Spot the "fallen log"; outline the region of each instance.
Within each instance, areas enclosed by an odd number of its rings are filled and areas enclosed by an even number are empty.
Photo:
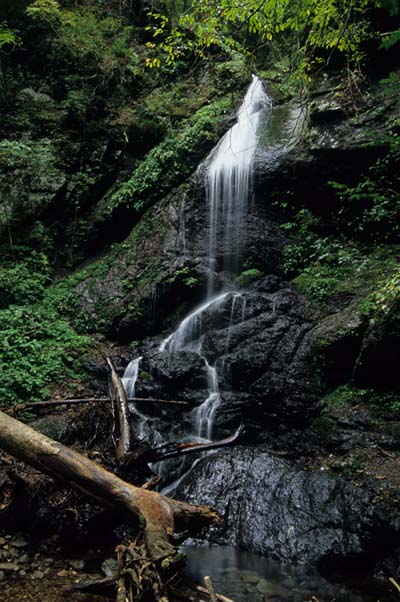
[[[31,409],[32,410],[61,405],[78,405],[90,403],[105,403],[110,401],[109,397],[94,397],[92,398],[61,399],[56,401],[56,399],[37,402],[28,402],[9,407],[0,408],[4,413],[13,415],[19,412]],[[127,398],[128,402],[138,403],[142,405],[150,404],[167,404],[188,406],[191,405],[187,402],[179,400],[169,400],[154,398],[143,398],[136,397],[132,398]]]
[[[0,448],[22,461],[47,474],[60,480],[104,506],[116,509],[138,529],[137,547],[142,551],[131,562],[135,562],[139,568],[124,573],[125,587],[127,575],[131,575],[131,591],[136,591],[138,600],[144,592],[151,593],[152,599],[160,601],[164,597],[159,593],[163,587],[165,575],[169,575],[179,563],[179,556],[172,538],[174,533],[181,533],[187,530],[192,536],[200,533],[202,529],[218,523],[220,518],[216,511],[206,506],[197,506],[177,501],[150,490],[138,488],[124,481],[83,455],[41,434],[30,427],[0,411]],[[133,582],[135,574],[142,575],[151,569],[153,582],[147,578]]]

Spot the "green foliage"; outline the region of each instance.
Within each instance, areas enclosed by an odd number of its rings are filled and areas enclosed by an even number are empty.
[[[350,385],[342,385],[334,390],[324,397],[322,401],[324,405],[342,407],[348,405],[355,405],[363,400],[366,390],[363,390],[351,387]]]
[[[296,275],[310,263],[319,256],[325,253],[323,248],[324,242],[320,240],[315,230],[318,224],[318,220],[309,209],[300,209],[294,216],[292,221],[283,224],[282,228],[289,234],[291,242],[286,245],[283,250],[284,267],[285,271],[288,276]],[[275,202],[275,204],[281,208],[286,208],[286,202]]]
[[[236,278],[235,283],[238,287],[242,288],[246,288],[252,283],[264,277],[265,273],[258,269],[254,268],[251,268],[244,271]]]
[[[296,215],[293,221],[287,223],[282,226],[291,236],[291,241],[284,247],[283,254],[285,272],[289,276],[295,276],[294,280],[300,291],[316,303],[322,303],[329,300],[332,295],[338,290],[343,282],[361,260],[363,255],[362,250],[352,243],[342,238],[321,236],[318,232],[319,221],[308,209],[301,209]]]
[[[400,232],[400,224],[398,218],[400,210],[400,183],[398,177],[398,171],[400,163],[400,136],[394,128],[391,134],[381,141],[388,145],[388,153],[378,159],[365,176],[355,186],[350,186],[336,182],[331,182],[331,186],[337,191],[341,204],[339,211],[339,216],[349,230],[375,242],[380,240],[389,242],[397,239]]]
[[[191,9],[184,13],[176,26],[172,26],[167,16],[162,13],[150,13],[154,23],[147,28],[153,32],[154,43],[150,44],[153,53],[147,60],[149,67],[158,67],[163,56],[168,65],[188,54],[196,54],[202,58],[217,48],[228,56],[234,51],[247,55],[252,51],[257,52],[262,45],[269,53],[281,57],[283,49],[291,58],[291,69],[295,68],[299,78],[307,80],[312,72],[328,62],[334,52],[342,54],[350,65],[358,65],[364,56],[364,46],[367,40],[376,35],[369,20],[369,12],[376,6],[382,6],[382,2],[375,0],[356,0],[352,2],[345,0],[302,0],[294,5],[290,0],[265,0],[261,2],[254,0],[200,0],[192,4]],[[398,1],[384,7],[393,14],[397,9]]]
[[[241,85],[245,79],[249,80],[251,73],[244,57],[241,53],[232,51],[229,55],[228,59],[216,65],[216,71],[218,87],[223,90],[228,91]]]
[[[22,41],[18,34],[18,32],[14,29],[9,28],[5,21],[0,21],[0,52],[9,51],[17,47],[22,45]]]
[[[13,404],[25,401],[35,401],[45,399],[49,393],[49,385],[64,378],[75,379],[79,378],[81,373],[79,367],[78,358],[85,349],[88,343],[87,337],[77,335],[67,322],[61,318],[57,311],[48,304],[28,306],[12,306],[7,309],[0,310],[0,318],[2,325],[0,336],[0,396],[4,404]]]
[[[394,265],[388,262],[385,277],[381,277],[376,284],[375,289],[360,303],[359,308],[360,312],[370,318],[372,323],[380,319],[383,315],[388,314],[394,304],[400,297],[400,269],[398,265]]]
[[[400,74],[396,72],[391,72],[388,77],[381,80],[380,83],[382,85],[383,91],[384,96],[392,96],[397,95],[400,89]]]
[[[2,326],[0,334],[0,395],[3,403],[8,404],[45,399],[49,393],[49,386],[66,378],[71,380],[79,378],[82,372],[78,359],[88,346],[89,339],[76,333],[66,319],[68,312],[64,310],[69,303],[71,308],[72,290],[55,291],[48,287],[51,280],[51,272],[47,256],[42,251],[34,251],[22,246],[15,246],[3,254],[0,270],[0,319]]]
[[[42,191],[47,188],[51,189],[60,184],[61,173],[56,166],[56,152],[51,141],[45,139],[17,141],[4,139],[0,141],[0,226],[5,225],[10,226],[14,221],[21,220],[37,215],[46,205],[50,198]]]
[[[315,304],[323,304],[340,295],[348,299],[357,295],[363,299],[360,303],[360,311],[372,318],[383,311],[387,311],[400,293],[397,260],[397,246],[375,246],[365,245],[342,236],[323,236],[318,230],[325,225],[308,210],[302,209],[295,216],[292,221],[282,225],[291,237],[283,250],[284,268],[288,276],[293,278],[300,291]]]
[[[198,283],[198,279],[191,268],[187,266],[177,269],[173,275],[166,280],[167,284],[172,285],[177,284],[181,284],[186,287],[190,288],[194,288]]]
[[[324,397],[322,401],[324,405],[341,407],[349,405],[355,406],[360,403],[366,403],[376,410],[392,411],[400,414],[400,396],[396,393],[390,393],[377,391],[373,389],[360,389],[351,385],[342,385]]]
[[[305,269],[303,273],[296,277],[294,281],[301,293],[308,297],[310,301],[316,304],[320,304],[329,301],[337,289],[340,282],[341,272],[326,266],[313,266]]]
[[[7,261],[0,266],[0,310],[12,304],[17,304],[34,303],[44,296],[45,286],[50,282],[50,272],[48,259],[46,255],[40,252],[32,252],[30,255],[24,256],[17,261],[13,260]]]
[[[302,293],[312,302],[316,304],[325,304],[333,299],[336,304],[341,297],[345,302],[355,298],[359,298],[359,311],[373,321],[383,312],[387,312],[400,293],[397,260],[398,247],[379,247],[375,249],[331,237],[329,238],[317,238],[314,247],[307,251],[307,256],[302,258],[304,267],[294,280]],[[314,253],[319,250],[319,255]]]
[[[389,49],[400,42],[400,29],[397,30],[392,32],[383,39],[382,42],[381,47],[385,49]]]
[[[110,211],[122,203],[138,212],[151,204],[189,175],[198,161],[203,155],[205,150],[215,142],[219,134],[222,116],[229,108],[229,100],[221,99],[199,109],[193,117],[185,122],[179,131],[169,136],[155,148],[151,150],[143,161],[139,163],[131,178],[121,186],[111,198]]]
[[[400,42],[400,28],[392,31],[383,33],[382,37],[381,48],[388,49],[392,47],[396,44]],[[382,0],[376,4],[385,8],[389,14],[393,17],[397,16],[399,13],[399,0]]]
[[[356,295],[361,296],[360,311],[372,320],[377,319],[382,312],[387,312],[400,294],[400,279],[395,258],[396,248],[388,245],[398,241],[400,226],[398,218],[400,210],[400,191],[398,173],[400,158],[400,139],[398,134],[399,120],[392,120],[388,133],[375,142],[387,147],[388,152],[382,155],[354,185],[330,182],[331,187],[337,192],[337,209],[329,215],[329,224],[324,216],[318,217],[308,209],[297,209],[294,202],[280,201],[276,203],[281,210],[292,212],[291,220],[282,226],[291,237],[283,249],[284,267],[287,275],[293,278],[302,293],[317,304],[326,303],[334,296],[337,302],[339,294],[350,299]],[[327,229],[334,234],[326,236]]]
[[[111,82],[124,82],[135,78],[139,72],[139,58],[132,44],[133,28],[125,23],[121,18],[105,15],[95,3],[76,5],[73,10],[66,9],[56,0],[35,0],[26,9],[27,14],[41,31],[48,35],[48,41],[54,58],[63,60],[68,64],[79,66],[78,73],[86,79],[95,77],[100,83]]]

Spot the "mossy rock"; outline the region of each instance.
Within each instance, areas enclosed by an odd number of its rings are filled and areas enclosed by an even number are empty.
[[[242,288],[246,288],[256,281],[261,279],[261,278],[265,277],[265,273],[258,269],[252,268],[254,269],[248,269],[244,271],[236,278],[235,283],[238,287]]]

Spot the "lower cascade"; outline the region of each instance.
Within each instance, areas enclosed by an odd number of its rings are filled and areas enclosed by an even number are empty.
[[[204,333],[202,321],[205,314],[217,312],[220,307],[230,298],[232,306],[237,295],[235,292],[225,292],[211,299],[201,306],[182,321],[177,330],[163,341],[160,347],[160,352],[177,351],[191,351],[196,353],[203,359],[207,373],[207,381],[209,394],[205,401],[194,412],[194,421],[195,435],[199,438],[211,440],[214,420],[217,409],[221,402],[218,380],[218,373],[215,365],[211,366],[202,351],[202,337]]]

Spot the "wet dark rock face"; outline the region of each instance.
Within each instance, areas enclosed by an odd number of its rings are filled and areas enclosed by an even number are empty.
[[[369,493],[337,477],[321,472],[313,472],[302,470],[282,459],[273,456],[261,447],[244,447],[228,451],[222,451],[199,462],[178,488],[178,498],[217,507],[224,517],[222,525],[211,536],[212,542],[227,543],[284,561],[307,563],[323,566],[328,563],[332,566],[335,560],[346,557],[355,560],[368,555],[379,555],[384,544],[382,533],[386,522],[386,528],[395,527],[394,516],[382,520]],[[390,541],[386,540],[386,552],[390,552]],[[381,529],[381,537],[377,536],[377,529]]]

